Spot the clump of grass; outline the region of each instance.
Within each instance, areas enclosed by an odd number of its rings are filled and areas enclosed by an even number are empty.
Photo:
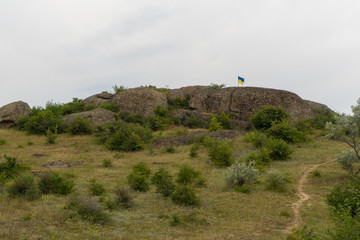
[[[309,173],[314,177],[321,177],[321,172],[317,169],[314,170]]]
[[[190,150],[189,156],[191,157],[189,158],[194,158],[198,157],[198,155],[199,145],[197,144],[193,144]]]
[[[102,166],[106,168],[110,168],[113,167],[112,160],[110,159],[104,159],[102,165]]]
[[[6,144],[6,140],[4,139],[0,139],[0,145],[5,145]]]
[[[91,179],[90,182],[89,188],[88,188],[90,193],[93,195],[97,196],[101,196],[101,195],[105,194],[106,190],[104,186],[100,183],[97,182],[96,179]]]
[[[175,153],[175,147],[171,145],[167,147],[166,146],[165,151],[167,153]]]
[[[37,199],[40,198],[40,192],[35,183],[35,179],[33,175],[29,174],[23,174],[25,175],[21,175],[14,179],[13,183],[7,188],[8,193],[11,198],[20,197],[22,197],[27,200],[32,201]]]
[[[291,214],[287,211],[285,210],[280,212],[280,216],[285,217],[287,218],[291,216]]]
[[[115,202],[122,208],[126,208],[124,209],[131,208],[134,204],[133,198],[132,196],[126,188],[122,187],[117,187],[115,190]]]
[[[47,143],[52,144],[54,144],[58,135],[57,134],[57,130],[56,128],[54,132],[49,129],[47,129],[45,133],[46,139],[47,139]]]
[[[75,185],[73,181],[69,180],[66,179],[59,175],[58,173],[50,171],[51,172],[46,172],[40,175],[39,189],[40,189],[42,193],[47,194],[59,194],[66,195],[71,193],[74,191],[74,187]]]
[[[272,170],[268,172],[265,178],[265,186],[267,190],[279,191],[282,192],[286,190],[286,186],[285,185],[287,181],[284,173],[279,171],[273,170]]]
[[[16,148],[20,149],[24,148],[24,145],[20,144],[16,146],[18,147]]]
[[[27,141],[27,145],[30,146],[34,145],[34,142],[30,141]]]
[[[110,217],[104,210],[100,204],[94,199],[85,199],[76,195],[72,195],[68,200],[65,209],[73,210],[74,211],[81,216],[82,219],[87,220],[94,223],[105,224],[110,222]]]

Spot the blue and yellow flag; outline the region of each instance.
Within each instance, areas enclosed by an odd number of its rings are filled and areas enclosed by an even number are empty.
[[[243,85],[245,80],[243,80],[245,79],[239,76],[238,77],[238,84],[239,82],[242,86]]]

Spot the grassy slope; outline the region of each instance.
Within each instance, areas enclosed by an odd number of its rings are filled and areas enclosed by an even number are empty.
[[[0,145],[0,153],[15,157],[20,161],[30,166],[34,172],[48,170],[40,165],[56,160],[71,161],[82,161],[86,165],[69,168],[56,168],[52,170],[75,175],[73,179],[76,183],[77,192],[83,195],[88,195],[89,180],[94,177],[105,186],[109,195],[116,185],[126,185],[126,177],[129,173],[133,164],[141,161],[147,163],[153,173],[163,166],[173,174],[177,172],[180,165],[186,163],[201,171],[207,180],[207,187],[197,189],[201,202],[200,207],[185,207],[174,205],[169,199],[165,199],[156,193],[154,186],[148,193],[134,193],[136,205],[131,210],[111,211],[112,223],[104,226],[87,222],[63,209],[68,197],[48,195],[35,202],[29,202],[19,199],[9,199],[5,191],[0,192],[0,239],[146,239],[286,239],[286,234],[282,231],[291,223],[293,214],[291,204],[297,200],[296,185],[301,176],[309,165],[329,161],[342,150],[346,148],[343,144],[327,140],[319,137],[308,143],[294,147],[295,153],[290,161],[273,163],[271,168],[285,171],[290,181],[286,192],[282,193],[265,191],[262,176],[250,194],[239,193],[225,187],[222,175],[223,169],[216,168],[207,160],[207,152],[202,148],[199,158],[189,159],[190,146],[177,147],[174,154],[164,153],[159,149],[147,150],[135,153],[120,153],[121,157],[114,157],[116,153],[105,150],[102,146],[95,144],[93,136],[76,136],[60,135],[54,145],[45,144],[45,137],[28,135],[17,131],[0,129],[0,138],[8,140],[5,145]],[[309,177],[304,188],[312,197],[300,210],[304,224],[315,228],[317,233],[322,235],[330,223],[324,197],[335,183],[347,175],[337,164],[333,162],[319,167],[321,178]],[[178,226],[170,226],[170,219],[173,214],[183,216],[196,212],[198,219],[206,219],[206,225],[199,221]],[[240,158],[253,148],[239,138],[231,142],[234,149],[235,157]],[[102,168],[102,161],[107,158],[112,160],[114,168]],[[32,157],[33,153],[42,153],[48,156],[38,158]],[[27,145],[30,140],[34,145]],[[291,216],[283,216],[286,212]]]

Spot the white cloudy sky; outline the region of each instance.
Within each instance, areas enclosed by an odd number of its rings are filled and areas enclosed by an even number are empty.
[[[104,91],[111,91],[115,84],[130,87],[145,85],[175,88],[191,85],[207,85],[214,83],[237,86],[237,75],[245,77],[246,86],[277,88],[294,92],[303,98],[321,102],[339,112],[350,112],[350,106],[355,104],[360,95],[360,1],[355,0],[190,0],[14,0],[0,0],[0,106],[14,101],[23,100],[31,106],[43,105],[50,100],[63,103],[71,101],[73,97],[83,98]]]

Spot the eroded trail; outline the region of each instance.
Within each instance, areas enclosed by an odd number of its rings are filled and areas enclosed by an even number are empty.
[[[310,196],[303,190],[304,184],[306,183],[309,173],[317,168],[322,165],[327,164],[335,160],[331,160],[331,161],[326,162],[309,166],[301,177],[298,183],[297,188],[297,194],[299,198],[299,200],[292,204],[292,208],[294,213],[294,218],[292,222],[284,231],[284,232],[289,234],[290,233],[295,229],[296,229],[300,226],[301,222],[300,208],[304,202],[310,200]]]

